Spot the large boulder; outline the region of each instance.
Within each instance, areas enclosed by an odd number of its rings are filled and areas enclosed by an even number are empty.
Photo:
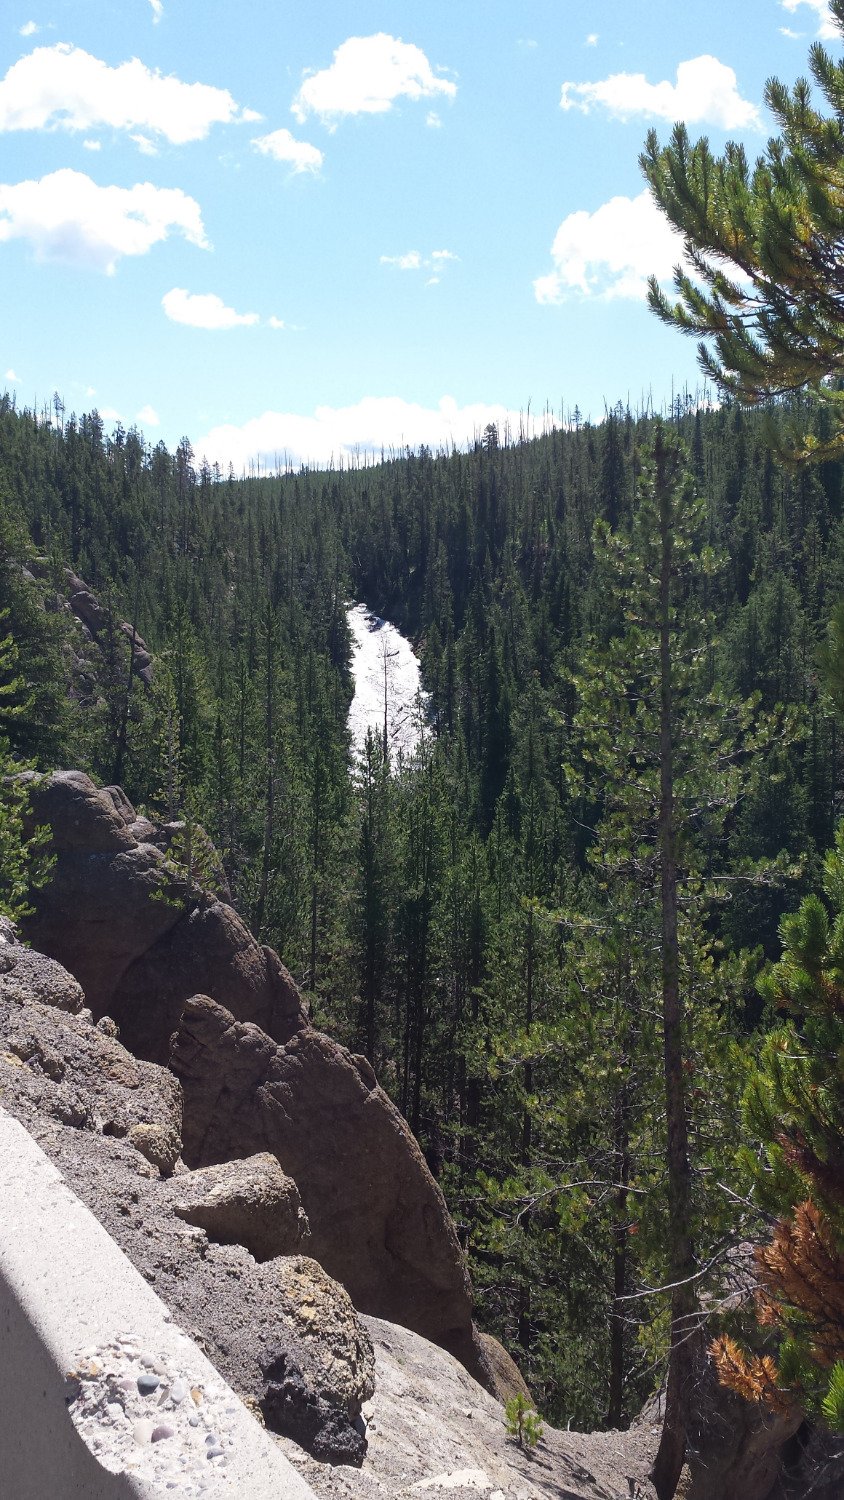
[[[108,1013],[116,984],[131,963],[181,920],[182,907],[164,898],[167,884],[163,853],[150,843],[138,843],[125,817],[107,791],[98,789],[86,775],[77,771],[59,771],[45,777],[28,772],[32,821],[48,827],[54,863],[48,883],[34,895],[34,912],[23,925],[24,933],[34,947],[58,960],[80,981],[95,1018]]]
[[[309,1237],[309,1228],[296,1185],[282,1170],[276,1158],[267,1152],[244,1159],[199,1169],[179,1176],[173,1183],[172,1198],[173,1212],[184,1221],[202,1229],[216,1243],[240,1243],[259,1261],[296,1254]]]
[[[182,1083],[184,1098],[184,1154],[189,1166],[199,1166],[269,1150],[297,1183],[310,1226],[309,1253],[347,1288],[357,1308],[411,1328],[455,1353],[477,1377],[488,1381],[488,1371],[472,1327],[470,1287],[462,1252],[446,1204],[405,1121],[376,1081],[370,1065],[309,1027],[281,1047],[255,1025],[240,1023],[211,997],[195,996],[186,1003],[173,1043],[171,1066]]]
[[[374,1392],[374,1355],[371,1340],[346,1291],[329,1277],[317,1261],[301,1256],[275,1259],[260,1268],[267,1304],[285,1327],[285,1347],[273,1358],[261,1357],[265,1385],[261,1405],[267,1424],[276,1431],[293,1433],[317,1458],[361,1463],[367,1447],[360,1415],[362,1405]]]
[[[81,771],[59,771],[47,776],[26,773],[33,823],[49,827],[54,864],[49,882],[34,896],[34,914],[24,923],[24,933],[36,948],[58,960],[80,982],[96,1020],[108,1014],[118,1022],[125,1045],[141,1058],[166,1064],[170,1039],[185,1000],[199,991],[211,994],[242,1020],[254,1021],[281,1042],[306,1023],[295,985],[275,954],[254,939],[231,906],[210,892],[192,896],[175,880],[165,852],[173,835],[170,825],[159,828],[137,815],[120,787],[97,788]]]

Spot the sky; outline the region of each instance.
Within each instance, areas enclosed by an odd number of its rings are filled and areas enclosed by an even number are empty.
[[[636,410],[700,387],[693,342],[657,323],[643,297],[649,271],[669,285],[681,248],[645,190],[636,159],[651,125],[666,139],[676,118],[719,151],[728,139],[742,140],[753,159],[773,129],[761,99],[769,75],[791,82],[806,72],[807,48],[817,36],[840,48],[824,0],[712,0],[700,7],[669,0],[594,0],[586,6],[561,0],[322,0],[317,4],[256,0],[4,0],[0,28],[0,381],[21,406],[42,410],[58,392],[67,413],[99,410],[107,429],[137,426],[151,444],[189,439],[197,456],[240,473],[290,464],[355,461],[363,453],[464,444],[492,421],[516,435],[579,412],[596,422],[619,401]]]

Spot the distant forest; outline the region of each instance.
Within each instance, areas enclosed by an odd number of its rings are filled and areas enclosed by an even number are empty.
[[[647,599],[652,570],[640,520],[658,435],[679,456],[675,693],[682,833],[679,919],[697,1258],[716,1281],[731,1243],[760,1229],[747,1166],[757,1146],[740,1106],[750,1067],[776,1017],[758,977],[780,954],[779,922],[815,889],[843,807],[842,726],[818,668],[818,651],[844,589],[844,469],[839,461],[789,471],[773,460],[769,438],[779,410],[701,409],[682,399],[661,419],[618,409],[521,443],[489,427],[467,452],[418,452],[341,468],[238,479],[198,465],[187,438],[172,452],[120,427],[108,436],[98,415],[19,411],[7,396],[0,403],[0,635],[8,633],[24,689],[0,700],[0,724],[17,763],[80,767],[154,814],[200,822],[220,853],[236,905],[261,940],[275,947],[307,994],[314,1022],[368,1058],[409,1122],[446,1196],[468,1251],[481,1324],[512,1349],[546,1416],[585,1427],[628,1421],[653,1389],[665,1351],[669,1316],[661,1285],[668,1209],[658,1012],[659,966],[650,716],[655,688]],[[396,760],[376,733],[353,765],[345,723],[352,690],[346,604],[354,599],[395,621],[417,646],[429,699],[421,748],[411,760]],[[66,608],[68,568],[94,591],[108,618],[94,640]],[[133,631],[153,656],[151,686],[129,670]]]

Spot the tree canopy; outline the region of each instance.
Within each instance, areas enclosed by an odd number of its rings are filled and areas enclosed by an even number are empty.
[[[705,136],[692,144],[684,124],[675,125],[669,144],[663,146],[651,130],[639,162],[658,206],[684,240],[686,264],[675,268],[676,300],[667,295],[654,276],[649,282],[649,305],[664,322],[698,338],[700,367],[723,391],[750,405],[806,388],[832,406],[834,420],[829,437],[803,433],[791,446],[796,459],[824,458],[844,450],[844,391],[838,389],[844,376],[844,59],[837,61],[817,42],[810,50],[808,67],[828,107],[825,112],[814,106],[810,81],[801,77],[791,89],[774,77],[765,86],[765,101],[779,128],[751,170],[743,145],[728,141],[723,156],[714,155]],[[831,0],[831,15],[844,36],[844,0]]]

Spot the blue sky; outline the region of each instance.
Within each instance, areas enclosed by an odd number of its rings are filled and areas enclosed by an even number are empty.
[[[760,101],[766,77],[803,74],[809,41],[831,33],[824,0],[710,0],[709,5],[552,0],[417,0],[296,5],[279,0],[6,0],[0,32],[0,378],[23,405],[45,405],[58,390],[69,412],[93,409],[172,446],[187,434],[198,455],[241,469],[281,458],[325,462],[357,449],[465,441],[486,424],[578,409],[595,420],[614,402],[665,401],[673,389],[698,385],[693,343],[661,327],[646,309],[641,289],[648,269],[669,278],[677,247],[644,194],[636,157],[652,123],[666,136],[677,117],[720,149],[728,138],[741,138],[754,156],[771,129]]]

